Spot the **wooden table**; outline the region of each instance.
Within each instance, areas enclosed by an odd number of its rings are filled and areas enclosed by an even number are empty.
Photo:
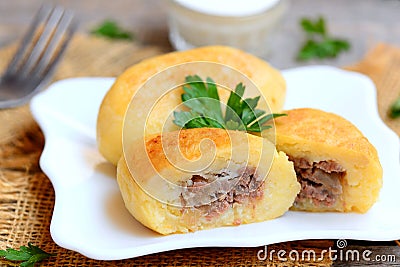
[[[304,16],[311,17],[324,16],[327,20],[331,34],[346,38],[351,42],[352,47],[350,51],[340,55],[337,59],[318,62],[313,61],[306,64],[326,64],[336,66],[344,66],[359,61],[368,50],[380,42],[384,42],[400,46],[400,0],[337,0],[333,1],[309,0],[293,0],[289,10],[279,30],[271,41],[271,52],[267,60],[280,69],[304,65],[294,60],[296,53],[303,39],[303,35],[300,30],[298,20]],[[74,10],[81,21],[79,31],[86,31],[107,18],[115,19],[128,29],[134,32],[138,41],[144,44],[150,44],[172,49],[168,40],[167,20],[165,7],[166,2],[162,0],[84,0],[60,0],[63,5]],[[0,0],[0,47],[17,39],[23,34],[33,15],[42,2],[53,2],[49,0],[14,0],[10,1]],[[394,266],[400,266],[400,247],[394,242],[383,242],[355,241],[347,240],[348,244],[347,249],[371,250],[374,255],[394,255],[396,262],[376,262],[336,261],[334,266],[363,266],[367,265]]]

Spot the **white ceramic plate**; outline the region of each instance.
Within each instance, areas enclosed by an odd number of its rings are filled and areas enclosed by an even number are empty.
[[[266,222],[200,231],[193,233],[162,236],[144,227],[131,216],[125,208],[115,178],[115,168],[104,159],[97,151],[95,137],[95,127],[98,108],[104,95],[114,80],[113,78],[78,78],[59,81],[33,99],[31,105],[32,112],[45,134],[46,143],[40,162],[41,167],[52,181],[57,196],[50,231],[55,242],[62,247],[80,252],[90,258],[106,260],[130,258],[157,252],[189,247],[220,246],[232,247],[257,246],[285,241],[307,239],[334,239],[391,240],[400,238],[400,211],[399,200],[400,186],[399,137],[385,126],[379,117],[377,111],[375,88],[371,81],[363,75],[330,67],[314,66],[283,71],[288,87],[286,108],[305,107],[312,107],[339,114],[351,121],[361,130],[377,149],[384,171],[384,183],[379,200],[367,214],[355,214],[288,212],[280,218]]]

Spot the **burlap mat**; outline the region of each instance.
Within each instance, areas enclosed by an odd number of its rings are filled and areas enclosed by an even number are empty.
[[[54,194],[51,183],[41,171],[38,165],[38,161],[44,144],[44,138],[39,128],[30,115],[29,108],[25,106],[20,108],[0,111],[0,249],[11,247],[17,248],[30,242],[39,246],[48,252],[58,254],[54,257],[44,262],[40,266],[268,266],[329,266],[333,263],[326,256],[322,261],[314,262],[307,261],[299,262],[281,262],[276,259],[272,260],[258,261],[257,252],[263,247],[253,248],[195,248],[159,253],[121,261],[98,261],[87,258],[75,252],[64,249],[58,246],[52,241],[49,230],[54,202]],[[55,76],[56,80],[68,77],[85,76],[114,76],[122,72],[126,67],[147,57],[165,52],[156,47],[144,47],[126,42],[113,42],[102,39],[79,35],[74,38]],[[378,86],[379,92],[380,110],[385,121],[399,132],[400,121],[388,121],[385,116],[387,105],[399,92],[398,80],[396,74],[400,69],[400,51],[393,48],[388,49],[383,45],[378,47],[362,62],[352,68],[371,76]],[[288,252],[293,248],[300,252],[305,249],[313,249],[317,252],[333,245],[333,241],[305,241],[281,243],[268,247],[277,251],[282,249]],[[15,50],[15,45],[0,50],[0,69],[3,67]],[[7,265],[7,261],[0,261],[0,265]],[[379,62],[375,59],[379,55]]]
[[[399,48],[385,44],[380,44],[368,52],[364,59],[352,66],[346,67],[346,69],[360,72],[370,77],[377,87],[378,107],[379,113],[384,122],[394,131],[400,136],[400,118],[396,119],[393,119],[388,116],[389,107],[400,95],[400,48]]]

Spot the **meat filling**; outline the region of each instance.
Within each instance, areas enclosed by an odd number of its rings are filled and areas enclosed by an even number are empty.
[[[212,192],[207,191],[209,195],[213,195],[212,197],[213,201],[208,204],[200,205],[194,205],[195,208],[201,210],[206,218],[210,219],[223,213],[230,207],[232,207],[234,203],[242,203],[249,199],[257,199],[262,197],[263,195],[264,182],[255,174],[255,168],[246,168],[236,173],[224,170],[219,173],[206,174],[202,175],[193,175],[191,179],[186,182],[186,192],[181,194],[181,200],[184,207],[190,202],[189,197],[193,198],[194,194],[199,194],[195,197],[204,196],[204,192],[200,192],[200,188],[209,184],[214,183],[211,187]]]
[[[341,179],[345,176],[346,170],[341,165],[336,162],[331,160],[316,162],[311,162],[304,158],[294,158],[289,156],[289,159],[294,163],[294,167],[296,172],[298,181],[301,185],[301,190],[296,199],[294,205],[300,207],[305,203],[309,203],[310,202],[317,208],[327,209],[335,207],[340,199],[343,192],[341,183]]]

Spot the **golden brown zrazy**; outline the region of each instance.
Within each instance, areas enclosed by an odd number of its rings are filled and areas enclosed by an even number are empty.
[[[297,176],[302,188],[294,203],[293,209],[307,211],[337,211],[348,212],[352,211],[364,213],[377,201],[382,182],[382,170],[376,149],[360,131],[352,123],[340,116],[319,110],[307,108],[284,111],[288,116],[275,119],[276,133],[276,146],[278,150],[285,152],[293,163]]]
[[[118,181],[126,207],[136,219],[149,228],[162,234],[181,233],[216,227],[236,225],[263,221],[279,217],[287,211],[295,199],[300,189],[292,163],[283,152],[277,152],[274,145],[266,139],[240,131],[230,131],[214,128],[195,128],[150,136],[145,139],[146,153],[139,153],[132,151],[129,158],[122,157],[118,165]],[[133,163],[137,166],[146,166],[148,159],[155,170],[148,168],[138,172],[140,177],[133,177],[126,164]],[[183,172],[173,164],[174,159],[179,159],[180,154],[190,161],[186,167],[187,171]],[[173,187],[168,183],[160,182],[160,175],[170,182],[181,186]],[[210,164],[205,161],[213,159]],[[210,142],[202,143],[203,139]],[[204,170],[201,166],[207,166]]]
[[[107,160],[116,165],[122,154],[122,132],[124,116],[132,97],[137,91],[143,83],[153,75],[169,67],[179,64],[198,61],[211,62],[227,65],[237,70],[245,75],[254,82],[260,91],[256,95],[261,95],[267,100],[272,112],[278,112],[282,109],[286,93],[286,84],[284,79],[280,72],[272,67],[266,62],[252,55],[231,47],[219,46],[208,46],[194,49],[186,51],[174,52],[147,59],[129,68],[119,76],[103,100],[99,112],[97,122],[97,141],[100,152]],[[184,90],[176,90],[163,98],[150,115],[146,128],[148,134],[155,134],[164,131],[170,131],[180,129],[173,125],[163,129],[166,117],[175,107],[181,103],[181,95]],[[232,77],[222,72],[215,72],[211,78],[224,84],[228,83]],[[194,73],[181,73],[182,83],[184,80],[185,76]],[[142,102],[147,100],[146,95],[143,95]],[[223,92],[220,91],[221,96],[224,100]],[[138,116],[143,116],[143,114],[138,114]]]

